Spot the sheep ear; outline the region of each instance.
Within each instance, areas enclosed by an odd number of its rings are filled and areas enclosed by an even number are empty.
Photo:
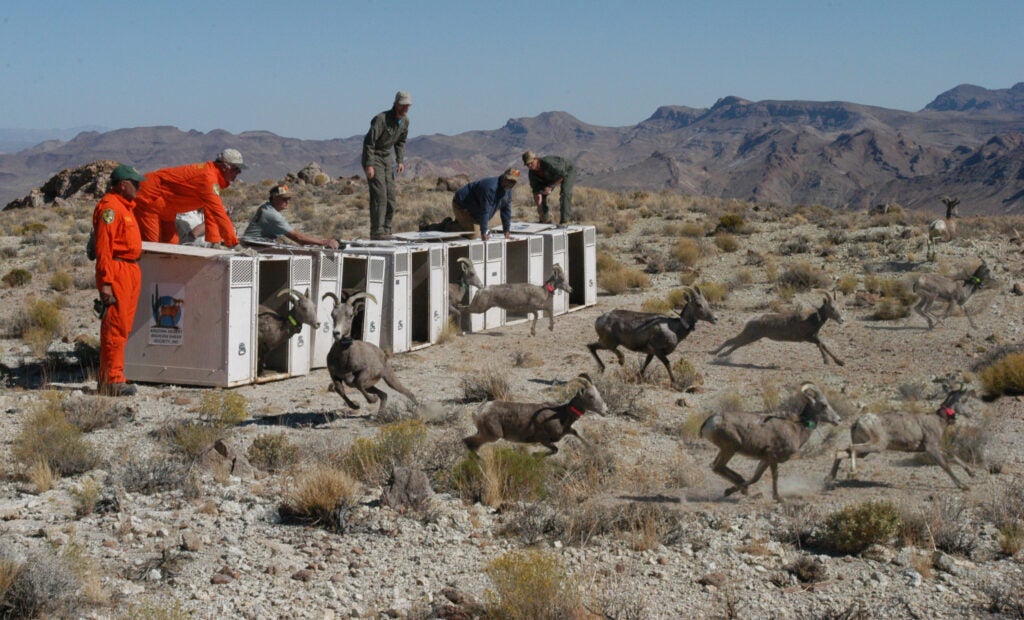
[[[703,297],[704,295],[702,291],[699,286],[700,285],[694,285],[693,289],[696,295],[699,296]]]

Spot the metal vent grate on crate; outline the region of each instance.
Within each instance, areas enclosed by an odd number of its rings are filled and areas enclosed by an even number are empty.
[[[596,229],[588,227],[584,229],[584,243],[588,245],[592,245],[596,243]]]
[[[529,251],[531,255],[538,255],[543,253],[543,239],[540,237],[531,237],[529,240]]]
[[[369,260],[369,280],[373,282],[382,282],[384,278],[384,262],[382,258],[377,260]]]
[[[395,255],[395,269],[396,273],[408,273],[409,269],[409,255],[405,253]]]
[[[505,248],[503,243],[499,242],[500,243],[488,243],[487,248],[488,260],[499,259],[503,257]]]
[[[442,265],[442,253],[440,248],[431,248],[430,251],[430,264],[431,268],[440,268]]]
[[[312,257],[296,257],[292,259],[292,272],[293,282],[300,284],[307,284],[311,282],[312,278]]]
[[[329,255],[325,254],[321,256],[320,267],[320,280],[337,280],[339,274],[340,260],[338,255]]]
[[[565,245],[566,241],[563,235],[553,236],[552,241],[552,247],[554,251],[559,252],[565,250]]]
[[[477,244],[469,247],[470,255],[470,262],[480,262],[484,260],[483,251],[483,244]]]
[[[245,287],[252,286],[255,278],[255,261],[247,258],[239,258],[231,261],[230,278],[232,287]]]

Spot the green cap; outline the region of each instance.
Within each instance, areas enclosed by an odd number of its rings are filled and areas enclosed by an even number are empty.
[[[141,182],[145,180],[145,177],[140,174],[135,168],[125,164],[121,164],[111,172],[111,182],[115,183],[123,180],[127,180]]]

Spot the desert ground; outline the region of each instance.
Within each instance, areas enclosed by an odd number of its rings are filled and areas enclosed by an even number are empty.
[[[393,357],[392,364],[417,405],[391,390],[387,409],[345,407],[322,368],[303,377],[227,390],[140,383],[137,396],[117,400],[94,395],[94,350],[100,326],[92,313],[92,266],[83,252],[93,201],[69,200],[47,208],[0,213],[4,274],[24,268],[32,281],[0,288],[0,372],[0,616],[114,618],[570,617],[575,618],[904,618],[1024,617],[1024,431],[1024,402],[1013,394],[986,401],[978,372],[999,355],[1020,345],[1024,331],[1024,298],[1013,290],[1024,278],[1019,218],[963,217],[954,240],[939,244],[936,261],[926,261],[925,224],[941,212],[842,213],[818,207],[720,201],[653,192],[623,194],[577,188],[580,221],[598,226],[600,295],[596,306],[556,317],[553,333],[542,319],[533,338],[526,323],[473,334],[449,334],[444,343]],[[708,468],[717,450],[699,436],[700,424],[711,413],[742,411],[788,416],[804,381],[820,386],[843,422],[816,428],[797,456],[779,467],[781,502],[773,501],[769,473],[746,494],[723,495],[729,483]],[[921,454],[888,452],[861,459],[854,479],[843,464],[836,486],[824,485],[836,449],[848,446],[850,425],[862,414],[932,414],[950,387],[961,383],[975,391],[946,444],[974,462],[967,492]],[[553,457],[534,457],[543,448],[498,442],[482,448],[480,461],[469,460],[460,439],[473,431],[471,416],[489,392],[526,402],[558,401],[568,379],[589,372],[610,408],[604,417],[586,413],[574,426],[591,444],[567,437]],[[700,322],[670,357],[680,377],[673,386],[657,359],[639,376],[642,355],[627,351],[625,368],[606,350],[602,374],[588,351],[597,317],[613,308],[667,310],[669,294],[696,283],[711,300],[717,323]],[[844,322],[827,321],[819,334],[844,365],[825,363],[814,344],[759,341],[722,358],[711,352],[761,312],[815,309],[832,293]],[[290,218],[306,232],[348,238],[366,234],[366,190],[356,179],[300,186]],[[933,329],[907,308],[909,283],[923,273],[967,274],[984,260],[995,277],[966,304],[977,328],[958,310]],[[434,192],[432,179],[405,183],[396,230],[444,216],[451,192]],[[386,499],[393,471],[424,471],[435,494],[407,506]],[[227,194],[241,229],[271,182],[243,184]],[[729,465],[749,477],[756,462],[738,454]],[[530,219],[528,195],[519,189],[515,218]],[[864,509],[856,531],[836,514]],[[872,539],[843,550],[837,536]],[[217,438],[231,451],[227,460],[208,447]]]

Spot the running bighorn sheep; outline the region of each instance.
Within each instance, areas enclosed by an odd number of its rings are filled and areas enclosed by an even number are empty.
[[[309,289],[303,294],[293,289],[285,287],[274,293],[268,301],[269,304],[280,305],[281,298],[287,296],[287,306],[278,310],[262,304],[258,307],[258,373],[262,373],[265,368],[267,355],[295,335],[301,332],[303,323],[309,325],[315,330],[319,327],[316,304],[309,296]]]
[[[346,385],[357,389],[370,405],[379,401],[378,412],[383,411],[389,396],[375,385],[382,379],[393,389],[404,395],[415,404],[417,398],[400,383],[391,366],[387,355],[376,345],[360,340],[354,340],[349,337],[353,319],[368,299],[376,303],[375,297],[368,293],[360,292],[348,296],[345,302],[340,302],[334,294],[326,293],[323,298],[331,298],[334,302],[332,313],[334,343],[328,353],[326,364],[332,381],[332,389],[338,393],[350,408],[357,410],[360,406],[349,398],[345,390]]]
[[[782,417],[740,412],[714,414],[705,421],[700,430],[701,436],[719,448],[719,452],[711,465],[713,472],[733,483],[725,492],[726,497],[740,490],[745,496],[748,492],[748,487],[756,483],[767,469],[771,469],[773,498],[780,501],[778,490],[778,464],[788,460],[800,450],[818,424],[824,422],[838,425],[840,418],[822,392],[812,383],[804,383],[799,390],[806,402],[797,420]],[[760,460],[750,481],[726,466],[736,453]]]
[[[919,297],[919,301],[914,305],[914,310],[928,322],[928,328],[933,329],[935,322],[940,322],[949,316],[955,304],[959,306],[966,316],[971,327],[977,329],[976,325],[970,315],[966,310],[965,305],[972,295],[991,279],[991,272],[983,261],[973,274],[962,279],[954,280],[938,274],[926,274],[919,277],[913,284],[913,292]],[[940,300],[947,303],[945,311],[941,317],[937,317],[929,311],[935,302]]]
[[[827,483],[834,482],[842,459],[850,458],[850,477],[855,473],[857,457],[862,458],[872,453],[886,451],[925,452],[943,469],[961,490],[970,488],[954,475],[943,449],[943,437],[956,421],[957,415],[965,413],[962,403],[967,393],[962,385],[948,393],[934,414],[900,414],[878,415],[869,413],[862,416],[851,426],[851,445],[846,450],[838,450]],[[959,457],[951,453],[948,458],[963,468],[973,478],[973,472]]]
[[[588,410],[603,414],[608,411],[600,393],[588,375],[583,373],[568,383],[575,391],[570,400],[561,404],[539,403],[519,403],[507,401],[494,401],[483,403],[473,417],[477,433],[462,440],[474,454],[482,445],[502,439],[520,443],[539,443],[549,450],[548,455],[554,455],[558,450],[556,443],[567,435],[573,435],[585,444],[588,443],[571,426]]]
[[[485,287],[476,273],[472,263],[469,259],[462,257],[456,260],[461,269],[457,282],[450,282],[449,287],[449,317],[461,330],[462,320],[462,313],[461,309],[469,299],[470,287],[481,289]]]
[[[675,382],[667,356],[673,352],[679,343],[695,329],[698,319],[715,324],[717,319],[699,287],[686,287],[685,292],[685,302],[675,317],[654,313],[640,312],[618,309],[607,312],[596,319],[595,326],[599,341],[586,345],[603,373],[605,366],[597,354],[598,350],[607,349],[616,353],[620,366],[625,364],[624,354],[617,347],[622,346],[629,350],[648,354],[640,372],[641,376],[653,358],[657,357],[665,367],[671,382]]]
[[[469,305],[461,308],[471,313],[482,313],[496,306],[513,313],[532,313],[531,336],[536,335],[536,325],[542,309],[549,316],[549,330],[554,331],[554,293],[559,289],[571,294],[573,289],[566,281],[563,269],[558,263],[552,267],[552,275],[540,286],[527,283],[510,283],[485,286],[478,291]]]
[[[821,353],[826,365],[830,356],[840,367],[845,364],[832,353],[820,339],[818,333],[827,320],[831,319],[842,325],[843,320],[835,305],[835,296],[825,293],[823,300],[823,305],[805,317],[797,312],[763,314],[748,321],[745,325],[740,334],[724,342],[719,348],[712,352],[720,357],[729,355],[737,349],[764,338],[784,342],[807,342],[815,344]]]
[[[956,237],[957,229],[957,225],[956,220],[959,216],[957,211],[957,207],[960,202],[958,198],[945,196],[940,200],[946,207],[946,214],[944,219],[936,219],[929,223],[927,233],[927,260],[934,261],[936,257],[934,244],[938,242],[947,242]]]

